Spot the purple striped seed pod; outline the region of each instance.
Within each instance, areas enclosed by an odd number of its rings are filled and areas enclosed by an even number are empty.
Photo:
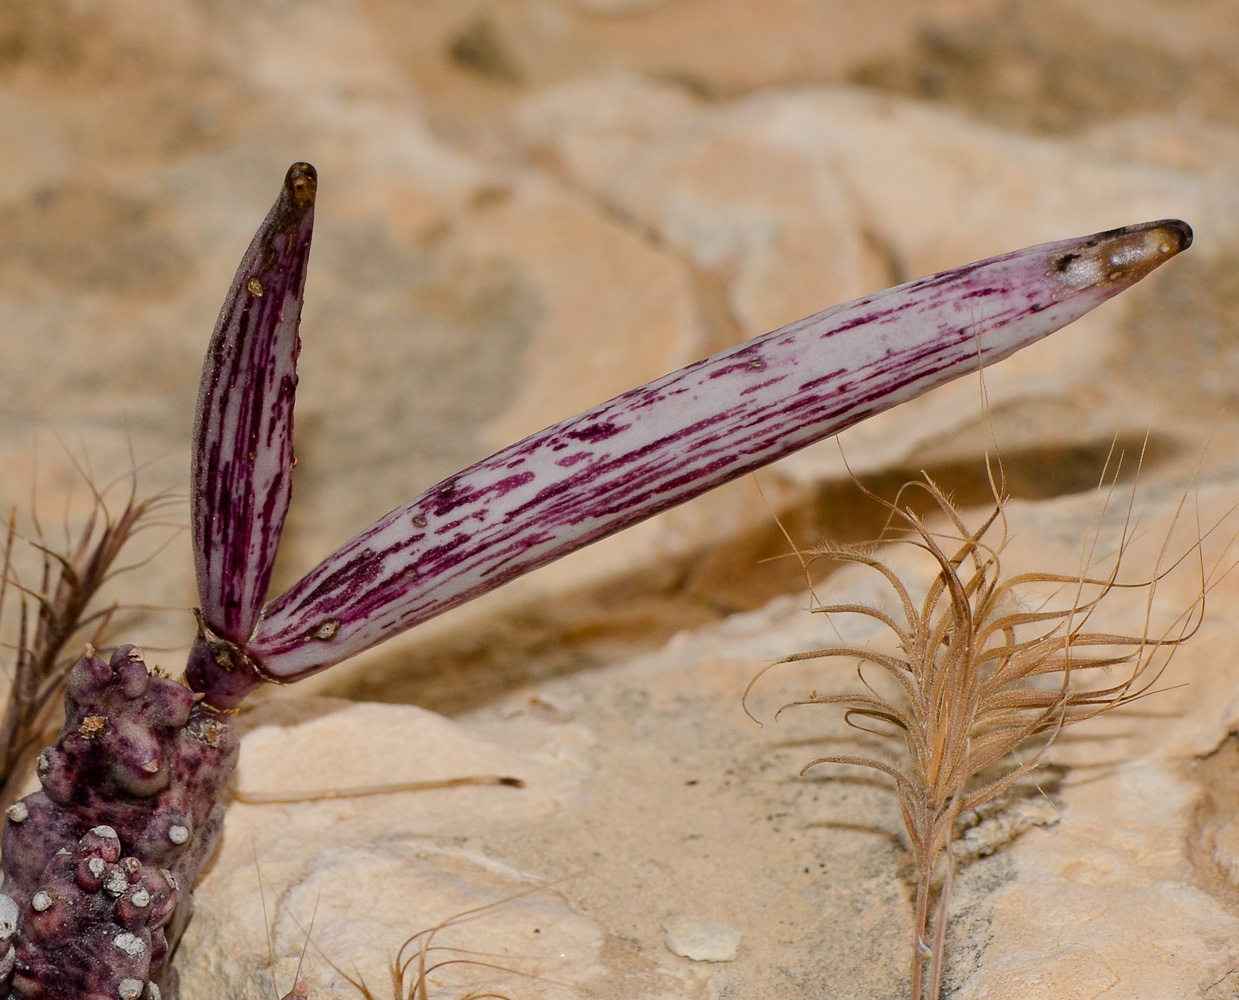
[[[222,309],[205,359],[196,417],[191,482],[191,522],[202,615],[219,635],[241,642],[250,636],[264,601],[291,493],[293,404],[297,382],[296,362],[300,345],[298,331],[311,240],[317,177],[313,166],[300,162],[289,168],[281,194],[255,236],[240,265]]]
[[[530,570],[705,492],[1043,338],[1128,287],[1192,244],[1192,230],[1180,220],[1164,220],[1024,249],[917,280],[822,312],[738,345],[530,436],[448,479],[368,527],[258,612],[287,501],[288,452],[272,448],[264,460],[226,462],[229,442],[243,446],[222,413],[236,395],[254,408],[249,426],[261,428],[260,443],[287,441],[291,431],[291,388],[285,400],[266,369],[208,363],[202,394],[198,448],[222,448],[219,459],[197,457],[195,468],[221,470],[209,497],[195,497],[195,539],[199,568],[222,567],[225,578],[205,580],[201,631],[186,671],[190,684],[216,706],[232,706],[262,681],[291,682],[311,675]],[[256,318],[279,329],[248,332],[258,343],[279,344],[281,370],[295,384],[296,327],[311,211],[287,187],[245,260],[290,260],[281,303]],[[243,262],[208,356],[255,356],[226,344],[247,334],[232,318],[248,266]],[[279,517],[215,506],[251,491]]]

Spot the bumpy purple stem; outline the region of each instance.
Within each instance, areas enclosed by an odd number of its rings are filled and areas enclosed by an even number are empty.
[[[200,697],[179,683],[151,675],[136,647],[122,646],[105,662],[91,648],[71,672],[66,695],[66,724],[56,744],[39,755],[38,774],[44,789],[9,807],[3,838],[4,882],[0,910],[0,971],[13,997],[30,1000],[150,1000],[175,996],[175,978],[168,960],[193,910],[190,890],[217,846],[223,823],[222,792],[235,766],[238,746],[227,719],[200,704]]]
[[[245,650],[266,677],[286,683],[312,674],[556,558],[733,479],[1040,339],[1128,287],[1191,243],[1191,230],[1181,221],[1162,221],[1026,249],[921,279],[823,312],[713,356],[540,432],[451,477],[362,532],[267,606]]]

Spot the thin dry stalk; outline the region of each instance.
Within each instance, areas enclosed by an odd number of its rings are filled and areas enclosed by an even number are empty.
[[[490,957],[456,947],[438,945],[434,943],[436,936],[446,929],[478,919],[490,911],[520,898],[545,889],[547,885],[539,885],[492,902],[462,911],[408,937],[389,964],[392,1000],[433,1000],[431,989],[432,976],[439,970],[456,965],[465,965],[528,978],[540,978],[529,973],[490,961]],[[335,972],[344,978],[366,1000],[380,1000],[361,977],[349,975],[314,943],[314,947]],[[453,1000],[510,1000],[509,996],[481,988],[460,995]],[[307,940],[312,940],[307,930]]]
[[[287,994],[281,995],[276,979],[276,966],[270,921],[266,905],[262,874],[258,863],[257,852],[255,847],[255,867],[263,918],[270,968],[272,995],[280,1000],[308,1000],[310,993],[308,983],[301,977],[305,956],[310,942],[315,918],[317,914],[317,904],[311,916],[310,927],[306,930],[305,939],[293,979],[293,985]],[[254,847],[251,836],[251,847]]]
[[[144,529],[167,526],[154,518],[175,501],[165,494],[139,500],[136,472],[126,477],[128,488],[122,509],[114,514],[107,498],[116,483],[97,490],[84,470],[80,469],[94,497],[89,516],[74,537],[67,531],[64,549],[48,544],[36,517],[32,536],[24,539],[17,531],[17,511],[11,512],[0,558],[0,618],[6,610],[17,612],[18,620],[11,647],[15,652],[11,684],[0,724],[0,807],[15,801],[29,764],[58,706],[67,676],[83,644],[102,645],[119,605],[98,603],[99,591],[115,576],[141,567],[145,562],[117,567],[116,562],[124,547]],[[15,563],[16,546],[24,541],[38,554],[38,583],[23,583]]]
[[[234,793],[235,801],[251,805],[290,804],[372,796],[427,791],[470,786],[490,786],[523,789],[526,783],[520,778],[496,775],[475,775],[454,778],[399,782],[356,787],[287,792],[249,792],[238,790]]]
[[[1007,540],[1006,501],[991,469],[995,506],[977,528],[970,528],[946,494],[930,478],[907,484],[893,502],[884,500],[893,524],[911,529],[906,543],[930,555],[937,570],[919,602],[894,570],[872,551],[831,546],[817,551],[820,556],[866,566],[885,578],[901,609],[894,615],[864,604],[836,603],[813,608],[818,613],[861,615],[879,622],[894,637],[897,652],[841,645],[796,654],[771,663],[750,682],[745,700],[761,676],[779,664],[819,658],[855,658],[864,693],[811,696],[782,706],[839,705],[850,727],[903,744],[899,764],[867,756],[831,755],[812,760],[802,771],[824,763],[857,765],[881,771],[893,778],[917,869],[911,984],[912,1000],[938,1000],[942,990],[947,912],[955,866],[951,849],[960,817],[998,796],[1035,768],[1061,730],[1146,696],[1165,670],[1171,653],[1199,627],[1208,590],[1218,570],[1206,571],[1198,516],[1195,544],[1174,560],[1169,555],[1170,535],[1182,514],[1186,496],[1179,503],[1150,577],[1138,583],[1120,582],[1119,569],[1136,529],[1129,503],[1109,572],[1095,572],[1098,530],[1090,531],[1079,574],[1036,572],[1005,576],[1000,558]],[[1197,599],[1160,634],[1151,635],[1152,604],[1158,583],[1188,558],[1201,580]],[[1139,635],[1087,629],[1099,606],[1116,588],[1146,589],[1144,624]],[[923,490],[947,519],[946,531],[934,530],[904,502],[904,491]],[[1054,594],[1030,611],[1022,596],[1049,585]],[[874,685],[864,676],[867,664],[889,680]],[[1121,680],[1081,683],[1121,668]],[[1021,763],[1014,754],[1031,742],[1034,749]]]

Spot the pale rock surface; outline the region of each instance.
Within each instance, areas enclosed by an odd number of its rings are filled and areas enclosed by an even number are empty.
[[[531,157],[556,164],[559,175],[644,225],[703,272],[726,275],[726,306],[739,336],[754,336],[822,308],[822,301],[844,302],[884,286],[1061,234],[1100,231],[1136,218],[1183,217],[1215,220],[1195,249],[1205,254],[1222,254],[1239,218],[1233,196],[1199,172],[1087,154],[1073,143],[1020,136],[973,123],[951,114],[856,90],[765,94],[721,106],[696,104],[679,89],[623,76],[583,80],[528,100],[517,118]],[[1079,321],[1068,332],[1022,352],[985,378],[989,404],[1019,424],[1022,410],[1054,409],[1061,419],[1038,427],[1030,439],[1076,442],[1116,432],[1116,422],[1146,416],[1128,411],[1120,393],[1107,394],[1105,372],[1123,345],[1124,304],[1122,300]],[[933,443],[938,460],[963,460],[975,454],[973,438],[961,433],[976,421],[977,385],[965,379],[875,418],[840,436],[852,470],[860,475],[907,462]],[[824,442],[782,462],[779,471],[806,482],[846,475],[836,445]],[[954,437],[966,442],[957,450],[941,445]]]
[[[576,0],[579,7],[587,13],[610,16],[622,16],[647,12],[665,4],[669,0]]]
[[[238,778],[239,792],[308,793],[476,774],[520,774],[529,786],[521,791],[489,787],[318,801],[300,805],[234,805],[225,834],[236,849],[218,857],[200,900],[204,910],[185,949],[186,996],[194,996],[193,977],[200,976],[202,995],[263,996],[272,968],[263,944],[268,924],[272,935],[277,980],[291,982],[309,934],[308,966],[326,966],[322,974],[309,976],[316,997],[356,995],[344,974],[381,990],[389,982],[388,963],[415,932],[436,929],[433,946],[455,946],[463,931],[449,926],[454,919],[484,937],[487,960],[514,967],[511,976],[537,976],[556,981],[547,997],[581,996],[573,987],[595,979],[604,932],[591,921],[573,913],[539,874],[520,871],[468,846],[458,833],[540,825],[561,810],[573,808],[585,794],[580,760],[591,739],[579,726],[562,726],[538,753],[519,753],[481,739],[442,717],[407,707],[324,701],[276,702],[246,719],[245,762]]]
[[[667,947],[676,954],[695,961],[714,962],[727,962],[736,960],[742,935],[732,927],[717,921],[706,920],[686,914],[675,914],[663,922]]]
[[[497,964],[536,976],[513,981],[486,967],[460,968],[457,989],[499,986],[522,997],[898,996],[906,983],[909,860],[893,795],[886,782],[836,767],[796,774],[806,759],[840,750],[848,732],[831,708],[800,708],[761,729],[739,711],[746,684],[774,657],[827,645],[882,640],[871,618],[808,614],[806,594],[680,637],[659,653],[590,674],[548,683],[456,724],[411,707],[299,701],[266,705],[245,722],[240,788],[275,792],[496,772],[522,776],[527,789],[469,788],[279,806],[233,805],[223,850],[198,893],[199,911],[185,948],[186,998],[207,997],[217,981],[248,997],[266,970],[254,857],[267,885],[277,970],[288,982],[302,949],[315,899],[319,910],[304,971],[318,998],[356,995],[322,955],[376,983],[386,955],[410,933],[484,906],[437,941],[486,952]],[[1215,572],[1236,527],[1234,513],[1206,545],[1213,613],[1175,657],[1154,697],[1064,733],[1049,754],[1041,783],[991,813],[984,848],[960,853],[948,982],[957,998],[1050,998],[1228,997],[1218,986],[1239,962],[1239,919],[1228,902],[1239,888],[1201,855],[1203,785],[1189,763],[1214,753],[1239,722],[1236,668],[1229,650],[1239,578]],[[1007,572],[1074,570],[1095,531],[1100,572],[1122,531],[1124,501],[1098,521],[1100,498],[1090,495],[1011,507]],[[850,664],[806,661],[766,671],[748,699],[749,710],[768,724],[780,703],[857,687]],[[1182,490],[1160,484],[1138,492],[1141,531],[1124,554],[1123,579],[1136,581],[1153,572]],[[874,572],[853,565],[816,588],[819,601],[860,601],[899,613],[888,586]],[[1199,572],[1187,562],[1159,583],[1149,626],[1158,635],[1198,596]],[[1142,629],[1147,594],[1135,588],[1111,592],[1092,625],[1112,630]],[[894,544],[878,551],[916,593],[929,579],[922,553]],[[1192,493],[1206,527],[1232,507],[1234,477]],[[1171,560],[1191,545],[1195,523],[1181,523],[1170,540]]]
[[[631,228],[600,212],[595,202],[535,175],[523,177],[512,190],[496,192],[495,203],[467,220],[457,238],[464,252],[476,258],[518,261],[522,277],[537,289],[539,320],[515,372],[520,389],[503,410],[501,429],[483,428],[481,438],[496,450],[520,438],[712,353],[695,311],[691,275],[684,263]]]
[[[886,284],[1029,243],[1175,213],[1197,228],[1193,251],[1084,322],[987,373],[986,391],[1013,493],[1011,566],[1074,568],[1096,499],[1071,495],[1094,483],[1112,437],[1131,455],[1151,428],[1141,501],[1165,515],[1211,433],[1204,469],[1208,512],[1234,502],[1239,390],[1238,16],[1230,3],[962,0],[314,0],[310,2],[9,0],[0,18],[0,510],[36,502],[48,541],[91,504],[57,437],[102,481],[139,463],[143,488],[183,491],[202,348],[237,260],[293,159],[315,161],[322,177],[298,402],[296,497],[276,579],[283,586],[375,517],[518,435],[737,339]],[[255,860],[267,886],[279,984],[287,991],[321,889],[313,940],[386,996],[386,960],[408,934],[483,907],[436,936],[538,979],[461,965],[436,994],[453,998],[479,979],[514,997],[891,998],[906,994],[909,864],[893,796],[879,779],[798,769],[848,733],[825,709],[771,715],[782,702],[853,681],[816,663],[770,672],[754,692],[760,730],[738,710],[739,693],[769,658],[869,633],[804,612],[803,577],[769,511],[774,508],[798,545],[875,537],[883,517],[852,485],[829,444],[589,549],[290,693],[342,693],[466,713],[454,722],[403,705],[355,708],[313,699],[261,705],[247,732],[242,788],[267,791],[499,771],[524,776],[526,789],[471,788],[291,805],[232,805],[226,842],[180,956],[189,996],[272,996]],[[950,984],[958,997],[1232,998],[1239,989],[1239,807],[1239,639],[1234,578],[1212,591],[1206,624],[1175,660],[1164,693],[1058,743],[1046,791],[972,826],[958,891]],[[967,504],[986,501],[977,383],[967,380],[849,433],[847,460],[883,496],[924,467]],[[114,632],[175,673],[192,632],[193,579],[185,536],[174,530],[131,555],[154,558],[109,591],[127,604]],[[668,952],[661,923],[677,912],[724,923],[743,935],[736,961],[707,967]],[[871,576],[842,569],[817,594],[888,600]],[[318,997],[357,995],[311,945],[305,961]],[[1144,521],[1151,542],[1130,560],[1137,570],[1155,559],[1157,525]],[[1164,588],[1168,608],[1191,600],[1191,581]],[[1139,627],[1142,606],[1119,600],[1124,627]],[[890,553],[903,572],[922,572],[906,553]]]
[[[1213,988],[1235,969],[1239,919],[1200,888],[1184,849],[1199,793],[1178,762],[1145,758],[1118,764],[1096,783],[1083,775],[1077,788],[1072,781],[1063,791],[1061,831],[1030,833],[1013,852],[1014,878],[988,901],[992,931],[976,971],[955,995],[961,998],[1019,997],[1034,1000],[1087,1000],[1102,995],[1130,997],[1221,997],[1233,994]]]
[[[873,0],[862,6],[848,0],[708,0],[423,0],[415,5],[398,0],[366,0],[363,5],[392,59],[420,89],[436,128],[469,143],[479,141],[474,129],[506,111],[527,92],[604,69],[620,69],[681,83],[687,89],[710,97],[729,98],[762,89],[817,83],[839,83],[868,62],[912,44],[928,18],[951,21],[1001,7],[999,0]]]

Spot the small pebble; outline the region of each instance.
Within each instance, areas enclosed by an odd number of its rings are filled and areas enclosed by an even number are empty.
[[[685,915],[675,915],[663,922],[666,945],[673,953],[696,961],[719,962],[728,962],[736,959],[742,933],[721,922]]]

